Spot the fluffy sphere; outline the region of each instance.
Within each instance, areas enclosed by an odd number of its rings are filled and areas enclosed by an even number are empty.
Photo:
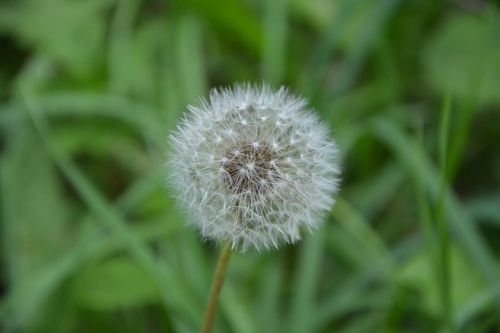
[[[229,240],[233,246],[245,250],[249,247],[262,248],[277,247],[281,243],[293,243],[300,239],[300,229],[312,230],[318,226],[324,214],[334,203],[332,196],[337,190],[339,171],[336,146],[329,136],[329,131],[314,112],[308,109],[306,101],[291,94],[283,87],[277,91],[273,91],[267,86],[238,85],[232,88],[212,90],[208,100],[202,100],[199,106],[189,106],[188,111],[170,138],[171,151],[169,157],[170,181],[179,196],[179,200],[187,209],[192,221],[204,238],[219,241]]]

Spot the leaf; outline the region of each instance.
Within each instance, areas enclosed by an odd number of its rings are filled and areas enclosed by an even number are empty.
[[[456,234],[457,240],[464,252],[470,259],[471,267],[477,268],[495,295],[496,311],[500,314],[500,299],[497,292],[500,286],[499,281],[499,273],[498,268],[495,264],[495,260],[490,250],[485,244],[477,228],[460,204],[453,192],[447,189],[445,195],[445,203],[447,216],[449,217],[452,229]],[[373,130],[375,135],[387,145],[407,168],[417,182],[425,185],[432,197],[436,197],[438,193],[440,180],[437,172],[428,159],[420,146],[411,139],[392,122],[378,120],[373,123],[374,127]]]
[[[221,40],[225,42],[228,40],[244,47],[249,54],[254,55],[260,54],[262,38],[262,29],[256,17],[249,12],[247,6],[244,1],[235,1],[225,0],[208,2],[203,0],[189,0],[185,1],[177,1],[180,8],[184,7],[200,15],[204,22],[221,36]]]
[[[108,1],[93,0],[89,1],[47,0],[43,1],[31,0],[17,1],[14,6],[6,7],[0,7],[0,29],[14,34],[22,43],[49,58],[61,63],[70,70],[78,74],[83,73],[96,65],[97,56],[100,51],[105,31],[104,16]]]
[[[9,287],[7,299],[2,299],[2,304],[9,312],[6,320],[11,326],[20,323],[24,326],[32,325],[43,316],[42,311],[31,313],[34,303],[26,302],[28,298],[24,292],[32,283],[38,272],[54,261],[69,248],[74,236],[73,229],[65,223],[71,206],[63,195],[62,187],[55,168],[45,150],[43,150],[38,139],[31,131],[29,124],[24,122],[10,128],[5,154],[2,158],[0,166],[0,194],[2,209],[0,219],[2,250],[2,256],[5,262],[5,285]],[[38,277],[39,288],[29,295],[35,297],[51,292],[52,276],[47,274],[46,278]],[[24,314],[32,313],[37,316],[29,317]]]
[[[0,178],[0,189],[4,208],[2,212],[2,236],[6,251],[5,259],[8,264],[9,282],[15,287],[39,268],[45,266],[47,262],[55,258],[67,244],[64,239],[68,238],[67,229],[64,224],[68,207],[67,202],[62,196],[61,185],[54,167],[48,155],[41,147],[37,138],[32,135],[26,122],[14,127],[9,138],[6,155],[2,158]]]
[[[484,103],[500,103],[500,96],[498,89],[500,82],[500,44],[497,39],[500,34],[500,25],[497,20],[488,20],[483,17],[477,17],[469,14],[460,13],[451,16],[443,22],[434,35],[428,42],[424,49],[424,68],[431,84],[441,94],[451,90],[453,96],[466,99],[474,99],[479,88],[479,102]]]
[[[156,302],[160,300],[159,292],[156,286],[155,280],[148,273],[132,260],[126,257],[117,257],[101,263],[92,265],[78,275],[74,282],[74,290],[77,303],[87,308],[95,310],[116,310],[122,308],[142,306],[149,303]]]
[[[315,233],[317,234],[304,236],[304,241],[301,247],[297,266],[294,278],[294,286],[293,297],[291,300],[290,318],[288,331],[297,333],[304,332],[310,332],[313,325],[313,315],[316,310],[316,297],[318,293],[318,281],[321,276],[321,271],[322,259],[324,252],[325,236],[321,233]]]
[[[406,261],[397,274],[397,278],[400,283],[410,284],[420,292],[426,310],[436,316],[439,316],[441,312],[441,306],[439,286],[437,282],[432,268],[431,255],[428,248],[425,248]],[[486,287],[478,271],[471,269],[471,264],[457,246],[450,246],[450,268],[451,297],[452,303],[456,310],[467,307],[475,298]]]

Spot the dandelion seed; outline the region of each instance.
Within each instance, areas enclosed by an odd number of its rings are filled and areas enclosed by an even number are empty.
[[[325,213],[334,203],[333,196],[338,189],[339,177],[336,144],[328,137],[328,130],[313,111],[308,110],[305,100],[295,97],[284,88],[274,92],[267,86],[236,85],[232,88],[213,90],[208,100],[203,100],[199,106],[191,106],[175,132],[170,136],[171,152],[169,160],[171,171],[170,181],[179,196],[180,201],[191,215],[192,223],[200,230],[202,237],[221,242],[230,240],[232,247],[244,250],[250,247],[261,248],[277,247],[280,243],[293,243],[300,239],[300,229],[310,230],[318,227]],[[212,156],[209,164],[202,156]]]

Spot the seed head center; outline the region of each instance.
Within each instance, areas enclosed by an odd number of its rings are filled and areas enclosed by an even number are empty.
[[[228,189],[234,193],[239,194],[246,193],[251,195],[264,194],[268,192],[279,177],[279,173],[276,162],[277,160],[276,152],[267,143],[261,142],[242,142],[227,149],[221,161],[221,166],[224,171],[224,182]]]

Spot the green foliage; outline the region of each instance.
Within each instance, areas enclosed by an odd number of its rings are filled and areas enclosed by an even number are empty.
[[[500,84],[500,45],[497,38],[500,33],[500,23],[497,13],[490,13],[485,17],[478,17],[468,13],[451,13],[444,21],[435,34],[427,43],[425,51],[425,64],[430,83],[435,86],[438,91],[444,92],[451,90],[455,96],[465,99],[473,97],[479,93],[480,100],[485,103],[496,103],[500,102],[500,96],[498,88]]]
[[[305,231],[302,243],[266,253],[233,254],[221,298],[215,332],[493,332],[500,329],[500,225],[499,186],[500,24],[498,8],[473,1],[261,0],[187,1],[105,0],[13,0],[0,2],[0,283],[3,292],[0,304],[0,331],[14,332],[194,332],[200,327],[217,251],[216,245],[201,241],[194,229],[186,226],[187,214],[179,210],[165,185],[166,138],[187,105],[206,95],[210,87],[241,81],[270,81],[275,87],[284,84],[306,97],[330,126],[342,152],[343,178],[340,196],[322,228],[311,234]]]
[[[14,36],[19,43],[26,47],[36,49],[40,56],[59,62],[67,70],[78,74],[92,69],[98,60],[99,49],[104,46],[105,23],[104,19],[105,11],[109,5],[109,1],[94,0],[90,1],[77,1],[59,0],[37,1],[21,1],[2,6],[0,10],[0,28]]]
[[[75,278],[74,285],[74,293],[78,304],[84,307],[95,310],[106,311],[118,310],[124,308],[131,308],[143,306],[158,301],[157,297],[158,293],[153,279],[133,261],[127,258],[123,258],[117,257],[104,262],[92,265],[86,269]]]
[[[469,271],[470,263],[457,247],[452,247],[450,258],[450,262],[452,265],[450,274],[454,278],[449,282],[452,287],[451,298],[454,307],[461,310],[458,319],[462,323],[469,318],[461,317],[467,315],[467,309],[472,305],[479,307],[486,305],[490,298],[485,298],[484,294],[487,289],[477,271]],[[412,286],[419,294],[422,299],[422,304],[427,312],[439,317],[441,309],[440,291],[438,285],[435,280],[435,274],[432,267],[428,259],[433,254],[421,252],[408,259],[404,266],[401,267],[401,271],[398,278],[402,284]]]

